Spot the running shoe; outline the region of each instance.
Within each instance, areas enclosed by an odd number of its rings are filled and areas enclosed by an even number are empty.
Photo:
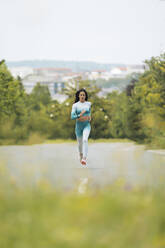
[[[82,165],[86,165],[86,160],[84,159],[82,159],[81,162]]]

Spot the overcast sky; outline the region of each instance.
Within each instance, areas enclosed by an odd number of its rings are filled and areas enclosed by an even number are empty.
[[[90,61],[113,63],[141,63],[152,56],[160,55],[161,50],[165,48],[165,0],[0,0],[0,59],[10,60],[21,60],[44,59]]]

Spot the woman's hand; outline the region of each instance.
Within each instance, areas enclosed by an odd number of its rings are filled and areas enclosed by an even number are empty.
[[[89,116],[81,116],[81,117],[77,119],[80,121],[84,121],[88,120],[91,121],[91,117]]]
[[[86,111],[87,110],[84,110],[80,113],[80,117],[77,119],[80,121],[84,121],[88,120],[91,121],[91,116],[83,116],[83,115]]]
[[[81,117],[77,119],[80,121],[84,121],[88,120],[88,116],[81,116]]]
[[[82,110],[81,114],[80,112],[80,117],[82,117],[82,116],[86,111],[87,110]]]

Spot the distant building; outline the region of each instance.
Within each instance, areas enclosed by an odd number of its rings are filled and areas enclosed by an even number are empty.
[[[105,76],[106,70],[93,70],[95,71],[91,71],[91,72],[88,76],[89,79],[92,80],[96,80],[100,78],[103,78]]]
[[[56,99],[61,102],[65,100],[67,97],[66,95],[62,94],[62,90],[70,86],[74,87],[79,90],[79,80],[94,80],[101,79],[108,80],[111,78],[123,78],[130,74],[134,72],[143,73],[145,69],[143,65],[128,65],[123,67],[119,66],[113,68],[108,71],[104,70],[97,70],[89,71],[91,70],[80,72],[74,72],[69,68],[53,68],[49,67],[41,68],[19,67],[13,67],[9,68],[9,69],[14,77],[20,76],[25,89],[28,94],[32,91],[34,87],[38,82],[42,85],[47,85],[51,95],[52,99]],[[99,96],[105,96],[109,92],[120,89],[112,87],[108,89],[102,88],[101,92],[98,92]]]
[[[66,86],[67,82],[77,77],[77,74],[72,72],[72,70],[68,68],[35,68],[32,75],[28,75],[25,77],[24,77],[22,81],[25,89],[28,94],[32,91],[34,87],[37,83],[38,81],[41,85],[45,85],[48,86],[52,99],[56,99],[59,101],[63,101],[65,100],[67,96],[63,94],[62,95],[62,90],[67,87]]]
[[[97,95],[100,97],[106,97],[107,94],[112,92],[115,91],[119,91],[117,92],[121,93],[121,90],[117,87],[112,87],[108,88],[102,88],[101,90]]]
[[[144,73],[145,69],[145,65],[130,65],[127,67],[128,71],[129,74],[134,73]]]
[[[27,75],[32,74],[34,73],[33,68],[29,67],[9,67],[9,70],[13,76],[13,77],[17,77],[18,76],[22,78],[26,77]]]
[[[54,76],[61,74],[64,74],[62,75],[70,73],[73,71],[69,68],[53,68],[49,67],[51,68],[35,68],[34,70],[34,74],[38,75],[49,76],[47,75]]]
[[[34,87],[38,82],[42,85],[44,85],[48,86],[51,96],[53,99],[55,96],[55,94],[60,93],[63,88],[64,90],[65,86],[65,82],[62,81],[62,78],[58,77],[46,76],[39,76],[34,74],[29,76],[28,76],[23,79],[22,82],[26,91],[28,94],[32,91]]]
[[[128,74],[135,73],[143,73],[145,69],[144,65],[128,65],[130,66],[120,67],[116,67],[111,69],[110,72],[112,78],[125,78]]]
[[[111,69],[109,70],[111,71],[101,70],[97,70],[93,71],[87,75],[90,80],[94,80],[101,79],[108,80],[112,78],[124,78],[129,74],[133,73],[134,72],[139,73],[143,73],[145,69],[144,66],[145,65],[132,65],[128,66],[123,66],[115,67]]]
[[[117,67],[113,68],[110,70],[111,78],[122,78],[126,77],[126,76],[128,73],[128,71],[126,67]]]

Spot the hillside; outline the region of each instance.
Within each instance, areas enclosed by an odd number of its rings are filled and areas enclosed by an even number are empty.
[[[72,69],[73,72],[79,72],[97,70],[105,70],[109,71],[112,68],[118,66],[126,66],[123,64],[110,64],[85,61],[69,61],[51,60],[27,60],[23,61],[6,61],[7,66],[10,67],[22,67],[22,66],[35,68],[48,67],[64,68],[68,68]]]

